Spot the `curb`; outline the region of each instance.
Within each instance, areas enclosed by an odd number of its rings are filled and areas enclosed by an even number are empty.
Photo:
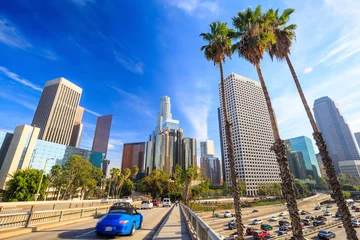
[[[158,239],[157,238],[160,232],[164,226],[168,219],[170,215],[173,210],[175,205],[173,205],[166,215],[162,218],[161,223],[157,230],[152,238],[152,240]]]

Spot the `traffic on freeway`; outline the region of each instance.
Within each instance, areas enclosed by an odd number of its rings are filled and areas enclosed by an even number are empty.
[[[290,239],[291,237],[291,232],[290,219],[286,210],[285,206],[270,206],[266,207],[245,209],[243,211],[243,221],[245,233],[245,239],[269,239],[281,236]],[[300,214],[304,233],[312,232],[316,226],[316,235],[308,239],[346,239],[345,233],[343,228],[335,228],[328,231],[320,231],[325,230],[324,226],[331,223],[341,223],[341,217],[337,211],[337,207],[335,203],[318,205],[318,202],[314,201],[314,207],[300,208]],[[218,213],[221,217],[203,217],[203,220],[214,230],[219,233],[224,237],[230,239],[234,237],[236,233],[235,219],[233,216],[233,212],[226,210]],[[356,204],[349,206],[352,215],[354,227],[360,227],[360,203],[358,209]]]
[[[152,237],[155,233],[159,224],[170,208],[163,207],[161,206],[153,208],[135,209],[128,203],[122,202],[122,204],[116,203],[109,209],[109,213],[99,219],[93,219],[88,221],[76,223],[55,228],[32,233],[10,238],[14,240],[20,240],[37,239],[41,240],[64,239],[103,239],[112,238],[116,234],[123,234],[120,239],[152,239]],[[113,231],[120,228],[122,224],[130,226],[124,228],[124,231]]]

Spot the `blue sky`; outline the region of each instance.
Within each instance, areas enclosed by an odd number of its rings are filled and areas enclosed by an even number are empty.
[[[148,136],[155,127],[160,97],[166,95],[171,97],[173,118],[179,119],[186,136],[194,137],[199,140],[214,139],[216,152],[220,156],[217,110],[219,103],[217,85],[219,81],[219,70],[206,61],[199,49],[203,44],[200,33],[209,31],[208,24],[213,21],[226,21],[231,27],[231,17],[249,6],[256,7],[252,0],[239,1],[201,0],[157,0],[151,1],[79,0],[45,1],[16,0],[2,2],[0,11],[0,130],[12,131],[19,124],[30,124],[43,87],[46,81],[62,76],[84,89],[80,104],[87,109],[83,119],[85,130],[82,143],[82,148],[91,148],[97,115],[114,114],[108,155],[113,167],[120,167],[123,142],[147,141]],[[327,95],[338,103],[353,132],[360,131],[360,87],[360,2],[353,0],[307,0],[299,1],[281,0],[273,1],[259,1],[264,10],[270,7],[283,9],[290,7],[297,9],[290,21],[298,25],[297,39],[292,48],[291,58],[311,106],[316,98]],[[262,66],[277,116],[282,139],[304,135],[311,137],[311,129],[294,86],[290,73],[285,63],[271,62],[266,55]],[[233,72],[257,80],[256,70],[250,64],[235,56],[224,65],[225,75]]]

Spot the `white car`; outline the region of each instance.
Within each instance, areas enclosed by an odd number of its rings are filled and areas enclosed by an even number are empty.
[[[123,196],[121,199],[121,201],[128,202],[130,203],[133,202],[132,198],[129,196]]]
[[[324,216],[331,216],[333,214],[331,212],[325,211],[324,214]]]
[[[268,220],[271,221],[277,221],[278,219],[278,217],[274,216],[273,216]]]
[[[286,216],[288,214],[284,212],[282,212],[278,215],[281,216]]]
[[[108,197],[103,197],[105,198],[101,199],[101,203],[107,203],[112,199]]]
[[[142,201],[140,208],[141,209],[152,209],[153,207],[153,203],[149,200],[144,200],[146,201]]]
[[[352,220],[352,223],[354,227],[360,227],[360,220]]]
[[[254,219],[252,223],[254,225],[262,224],[264,222],[260,219]]]
[[[171,207],[171,202],[170,198],[164,198],[162,204],[163,207]]]
[[[231,218],[232,216],[230,211],[226,210],[224,213],[224,218]]]

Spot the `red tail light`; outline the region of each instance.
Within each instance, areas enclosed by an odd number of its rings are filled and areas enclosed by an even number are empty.
[[[121,220],[119,223],[123,225],[124,224],[126,224],[130,221],[126,220]]]

